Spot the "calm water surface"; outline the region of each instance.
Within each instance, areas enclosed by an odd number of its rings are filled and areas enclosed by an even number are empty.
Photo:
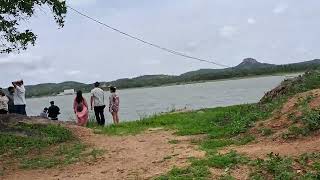
[[[264,93],[278,85],[278,84],[287,77],[285,75],[281,76],[271,76],[233,80],[217,81],[193,84],[148,88],[120,90],[118,93],[120,97],[120,119],[123,121],[131,121],[156,113],[169,111],[172,109],[177,109],[186,107],[190,109],[196,109],[221,106],[226,106],[238,104],[257,102],[264,94]],[[27,109],[28,115],[38,115],[44,107],[49,106],[49,101],[54,100],[56,105],[60,106],[61,112],[59,119],[66,120],[75,120],[72,107],[74,96],[72,95],[65,95],[67,96],[44,97],[27,99]],[[107,123],[111,123],[110,115],[106,110],[107,118]],[[83,94],[89,103],[89,98],[90,94]],[[110,94],[106,91],[106,98]]]

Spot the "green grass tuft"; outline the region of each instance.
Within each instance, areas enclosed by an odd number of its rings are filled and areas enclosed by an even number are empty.
[[[231,152],[222,155],[218,154],[212,155],[207,159],[207,165],[210,167],[220,168],[223,169],[227,168],[231,168],[238,164],[244,164],[248,162],[248,159],[245,157],[236,153],[235,151],[231,151]]]
[[[39,151],[40,150],[51,145],[60,143],[68,141],[74,139],[72,133],[68,130],[60,126],[53,125],[33,124],[28,124],[22,123],[12,128],[11,128],[9,132],[0,132],[0,155],[5,153],[8,154],[13,154],[17,156],[22,156],[33,150]]]
[[[261,131],[261,135],[264,136],[269,136],[273,134],[274,132],[273,133],[272,129],[268,128],[262,128]]]
[[[209,175],[210,175],[209,169],[205,166],[190,166],[186,168],[178,168],[176,167],[171,170],[167,175],[163,175],[155,179],[158,180],[169,180],[173,179],[178,180],[184,180],[203,179],[209,179]]]
[[[87,147],[74,137],[71,131],[59,125],[45,124],[32,124],[20,123],[18,124],[6,127],[5,130],[0,133],[0,154],[4,159],[4,163],[10,163],[14,159],[18,163],[17,165],[21,168],[27,169],[48,168],[65,165],[80,161],[85,158],[93,157],[94,159],[101,155],[103,151],[94,149],[86,154]]]

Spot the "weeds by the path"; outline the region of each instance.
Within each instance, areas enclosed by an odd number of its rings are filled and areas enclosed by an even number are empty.
[[[288,179],[315,180],[320,178],[320,169],[318,168],[320,157],[320,153],[304,154],[299,156],[295,158],[289,157],[282,157],[276,154],[270,153],[267,159],[263,160],[259,159],[252,161],[251,164],[254,168],[254,171],[250,175],[250,179],[256,180],[265,179]]]

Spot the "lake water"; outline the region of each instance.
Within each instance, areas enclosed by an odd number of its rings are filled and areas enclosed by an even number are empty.
[[[284,76],[272,76],[251,78],[232,80],[216,81],[201,83],[182,85],[178,85],[162,87],[145,88],[121,90],[117,91],[120,97],[120,121],[129,121],[136,120],[149,115],[156,113],[169,111],[173,109],[178,109],[186,107],[189,109],[198,109],[211,107],[226,106],[247,103],[251,103],[258,102],[261,97],[268,91],[276,86],[288,76],[282,75]],[[27,111],[28,115],[38,115],[44,107],[49,106],[50,101],[54,100],[56,105],[60,107],[61,111],[59,119],[66,120],[73,120],[75,119],[72,107],[74,95],[68,95],[64,96],[60,96],[36,98],[27,99]],[[106,111],[107,117],[106,123],[111,123],[111,115]],[[90,94],[83,94],[89,103]],[[110,94],[106,91],[106,98]],[[93,116],[93,111],[89,113]]]

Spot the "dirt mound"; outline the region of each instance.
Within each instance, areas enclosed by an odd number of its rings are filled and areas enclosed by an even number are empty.
[[[310,91],[298,94],[292,97],[279,109],[274,112],[272,117],[264,121],[256,123],[256,125],[248,132],[251,134],[256,136],[256,141],[250,144],[242,146],[231,146],[220,151],[222,153],[226,153],[232,150],[236,150],[237,152],[245,154],[253,158],[262,158],[271,152],[282,155],[289,156],[297,156],[306,153],[320,152],[320,131],[314,131],[307,135],[297,133],[302,130],[305,126],[301,119],[304,118],[304,112],[307,108],[307,111],[319,109],[320,105],[320,89],[316,89]]]
[[[66,124],[64,125],[71,124],[76,124],[72,122],[54,121],[47,119],[45,119],[40,117],[32,116],[25,116],[17,114],[8,114],[6,115],[0,115],[0,128],[3,127],[9,127],[15,124],[23,122],[23,123],[36,124]]]
[[[292,97],[283,105],[281,109],[279,109],[274,112],[272,117],[265,121],[257,123],[255,127],[250,131],[258,135],[261,134],[262,129],[268,130],[274,135],[270,136],[275,140],[277,138],[279,139],[278,135],[281,135],[285,131],[287,131],[290,126],[294,125],[299,127],[303,126],[301,119],[303,118],[304,112],[306,109],[310,110],[314,110],[320,108],[320,89],[316,89],[302,93],[300,93]]]
[[[69,122],[53,121],[39,117],[29,117],[21,115],[15,114],[9,114],[7,115],[0,115],[0,132],[5,133],[7,133],[18,136],[31,137],[36,137],[40,134],[35,133],[32,129],[24,128],[25,129],[19,128],[20,125],[27,124],[40,124],[45,126],[51,124],[57,124],[64,125],[73,124]]]
[[[266,93],[260,101],[260,103],[264,103],[271,100],[278,98],[280,96],[287,94],[292,86],[297,83],[301,83],[303,79],[302,76],[298,76],[298,77],[290,79],[287,79],[283,81],[280,85],[270,91]]]
[[[8,179],[81,179],[149,179],[167,172],[175,166],[182,167],[189,165],[188,159],[191,157],[201,158],[205,156],[205,153],[197,149],[195,145],[190,145],[190,141],[199,137],[187,136],[181,137],[173,135],[173,132],[161,130],[150,130],[145,133],[133,136],[118,137],[95,134],[89,129],[72,125],[67,125],[68,128],[78,137],[83,141],[99,149],[104,150],[105,154],[94,162],[82,162],[57,169],[32,170],[30,171],[24,170],[8,174],[3,178]],[[174,141],[178,143],[168,143],[171,141]]]

